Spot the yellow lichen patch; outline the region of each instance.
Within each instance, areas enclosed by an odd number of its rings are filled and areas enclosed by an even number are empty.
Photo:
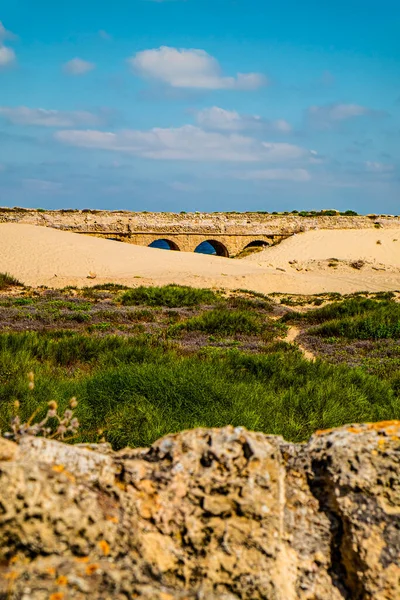
[[[138,511],[141,517],[145,519],[151,519],[159,510],[161,505],[158,496],[146,496],[138,502]]]
[[[120,481],[116,481],[115,484],[118,488],[124,491],[126,491],[127,487],[126,484]]]
[[[49,567],[46,569],[46,573],[47,573],[52,576],[55,576],[56,572],[56,569],[53,567]]]
[[[396,438],[400,437],[400,420],[391,420],[389,421],[384,421],[373,423],[367,423],[359,426],[355,425],[352,425],[346,428],[348,432],[356,434],[364,433],[362,432],[366,431],[385,431],[387,434],[392,435]],[[323,430],[317,430],[314,434],[319,436],[333,432],[336,429],[327,429]]]
[[[52,593],[49,598],[49,600],[63,600],[64,598],[64,594],[60,592],[55,592],[57,593]]]
[[[99,547],[105,556],[108,556],[110,552],[110,546],[106,540],[101,540],[98,544]]]
[[[359,427],[351,426],[347,428],[347,432],[357,434],[362,433],[363,429]]]
[[[66,586],[68,584],[68,580],[66,576],[65,576],[62,575],[58,577],[56,581],[57,585],[62,586]]]
[[[299,471],[293,470],[290,472],[293,477],[300,478],[303,476]]]
[[[63,473],[73,484],[76,480],[76,479],[73,474],[66,470],[64,465],[61,464],[57,465],[53,465],[51,470],[57,473]]]
[[[99,570],[99,565],[95,563],[87,565],[87,566],[85,570],[85,573],[90,576],[97,572],[98,568]]]
[[[118,517],[110,515],[106,515],[106,520],[113,523],[117,524],[119,521]]]
[[[10,580],[11,581],[15,580],[18,576],[18,573],[15,571],[11,571],[4,576],[6,580]]]
[[[89,556],[85,556],[81,557],[76,557],[75,560],[76,562],[81,563],[85,563],[89,562]]]
[[[381,447],[385,446],[386,442],[386,439],[384,438],[380,438],[378,441],[378,446]]]
[[[329,429],[325,429],[317,430],[315,433],[315,435],[319,436],[330,433],[334,430],[331,428]]]
[[[392,435],[397,439],[400,435],[400,420],[392,420],[390,421],[383,421],[375,423],[367,423],[366,425],[368,430],[372,430],[379,431],[384,430],[387,434]]]
[[[68,479],[71,483],[74,483],[76,480],[75,476],[71,473],[68,471],[64,470],[64,474]]]
[[[58,465],[54,465],[52,466],[52,470],[55,472],[60,473],[64,472],[65,468],[64,465],[60,464]]]
[[[154,483],[150,480],[146,479],[148,480],[143,480],[137,483],[136,486],[138,489],[150,495],[154,494],[155,492],[155,488]]]

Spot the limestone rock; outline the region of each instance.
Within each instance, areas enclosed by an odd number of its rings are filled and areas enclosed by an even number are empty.
[[[399,482],[400,422],[355,425],[315,434],[307,444],[291,444],[278,437],[249,432],[242,428],[200,429],[167,436],[148,449],[128,449],[115,453],[101,447],[76,447],[42,439],[24,438],[18,446],[0,439],[0,598],[29,600],[101,598],[140,598],[148,600],[297,600],[394,600],[400,597],[400,486]]]

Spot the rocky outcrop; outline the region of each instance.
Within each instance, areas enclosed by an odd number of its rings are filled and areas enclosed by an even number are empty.
[[[350,426],[315,434],[307,444],[290,444],[279,438],[230,427],[219,430],[195,430],[167,436],[148,449],[129,449],[114,453],[106,446],[74,447],[38,438],[24,438],[18,446],[0,438],[0,599],[64,600],[70,598],[247,600],[335,600],[344,599],[397,600],[400,596],[400,481],[400,421]]]

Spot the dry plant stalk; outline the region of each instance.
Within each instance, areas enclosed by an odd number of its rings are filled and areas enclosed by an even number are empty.
[[[20,403],[17,399],[14,404],[15,413],[11,421],[11,431],[4,433],[4,437],[18,442],[21,437],[29,435],[46,437],[50,439],[56,439],[65,440],[66,433],[72,436],[76,435],[80,425],[78,420],[74,415],[74,411],[78,404],[77,400],[74,396],[69,403],[69,408],[66,409],[63,414],[58,414],[58,406],[57,402],[53,400],[47,403],[48,409],[44,418],[41,421],[33,422],[42,407],[37,408],[26,422],[22,422],[19,413]],[[28,384],[29,390],[33,390],[35,386],[34,377],[34,372],[29,372],[28,377],[29,382]],[[51,425],[51,419],[56,419],[57,423],[56,430]]]

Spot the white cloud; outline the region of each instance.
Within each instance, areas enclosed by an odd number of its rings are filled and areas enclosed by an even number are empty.
[[[6,40],[12,40],[16,39],[17,36],[16,36],[11,32],[7,30],[1,21],[0,22],[0,43],[1,43]]]
[[[0,42],[4,40],[6,37],[8,32],[7,31],[4,26],[2,22],[0,20]]]
[[[62,190],[63,186],[61,183],[52,181],[37,179],[23,179],[22,184],[26,187],[32,190],[42,192],[49,192],[54,193]]]
[[[71,75],[81,75],[85,74],[89,72],[95,68],[95,64],[84,60],[79,58],[75,58],[64,64],[64,71]]]
[[[95,125],[99,123],[99,118],[95,115],[89,112],[83,111],[68,111],[48,110],[40,108],[31,108],[20,106],[22,107],[0,107],[0,115],[13,124],[22,125],[28,125],[52,127],[75,127],[85,125]]]
[[[127,130],[115,133],[92,130],[84,131],[74,130],[57,132],[55,136],[60,142],[74,146],[124,152],[151,159],[170,160],[218,161],[229,161],[246,162],[267,161],[272,163],[288,161],[311,157],[311,152],[305,148],[285,143],[278,143],[262,142],[250,137],[233,133],[225,134],[217,132],[207,132],[198,127],[187,125],[182,127],[166,129],[156,128],[147,131]]]
[[[366,116],[382,116],[386,113],[368,107],[356,104],[343,104],[337,103],[324,106],[310,106],[307,112],[307,116],[312,123],[323,128],[329,128],[342,122],[359,117]]]
[[[112,37],[107,31],[103,30],[99,30],[98,34],[100,38],[104,39],[103,40],[109,41],[113,38]]]
[[[9,66],[15,63],[16,61],[16,56],[14,50],[5,46],[0,46],[0,68]]]
[[[16,56],[14,50],[3,44],[5,40],[13,40],[17,37],[14,34],[7,30],[0,20],[0,68],[4,67],[9,66],[16,61]]]
[[[187,193],[194,193],[199,191],[198,187],[192,184],[178,181],[177,181],[170,183],[170,188],[174,189],[176,191]]]
[[[296,182],[306,182],[311,180],[311,174],[305,169],[300,168],[292,169],[288,169],[276,168],[278,169],[255,170],[237,174],[235,178],[246,180],[268,180],[266,181],[282,180]]]
[[[392,172],[394,169],[394,165],[392,164],[378,162],[368,161],[364,163],[367,170],[367,171],[377,173],[383,173]]]
[[[127,60],[139,75],[157,80],[176,88],[249,90],[257,89],[268,82],[261,73],[239,73],[234,77],[228,77],[223,75],[218,61],[204,50],[196,49],[180,49],[163,46],[157,49],[144,50]]]
[[[14,50],[8,47],[0,45],[0,67],[7,66],[15,62],[16,58]]]
[[[292,130],[291,124],[284,120],[277,120],[269,121],[264,119],[257,115],[242,115],[235,111],[230,111],[216,106],[204,109],[198,112],[196,116],[196,120],[199,125],[207,129],[226,131],[238,131],[261,130],[284,134],[289,134]]]

